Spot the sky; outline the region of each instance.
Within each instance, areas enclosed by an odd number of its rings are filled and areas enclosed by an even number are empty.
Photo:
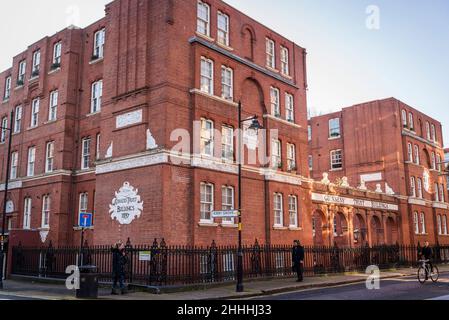
[[[308,107],[313,115],[339,110],[344,107],[363,102],[390,97],[395,97],[442,122],[444,139],[449,144],[449,0],[225,0],[230,4],[306,49],[308,53]],[[13,57],[29,45],[47,35],[51,35],[71,24],[84,27],[104,16],[104,5],[113,0],[16,0],[12,1],[0,1],[0,38],[2,42],[0,53],[0,71],[9,68]]]

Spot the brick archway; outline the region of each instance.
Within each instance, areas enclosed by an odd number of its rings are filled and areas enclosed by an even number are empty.
[[[323,211],[319,209],[317,209],[313,212],[312,219],[312,220],[313,242],[315,246],[321,246],[326,244],[326,240],[324,235],[324,231],[327,227],[326,226],[327,220],[326,222],[326,217]]]
[[[392,217],[390,216],[386,218],[386,231],[385,229],[386,237],[386,244],[389,245],[393,245],[397,243],[398,241],[398,228],[397,221]]]
[[[354,244],[357,246],[364,246],[368,241],[367,227],[366,224],[365,220],[362,214],[358,212],[354,214],[353,223]]]
[[[371,246],[375,246],[384,244],[384,232],[382,224],[382,220],[377,215],[373,215],[370,220],[370,226],[369,224],[371,239]]]

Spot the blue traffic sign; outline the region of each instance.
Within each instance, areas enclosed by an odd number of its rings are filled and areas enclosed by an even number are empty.
[[[93,219],[93,214],[91,213],[80,212],[79,215],[79,227],[84,228],[88,228],[92,227]]]

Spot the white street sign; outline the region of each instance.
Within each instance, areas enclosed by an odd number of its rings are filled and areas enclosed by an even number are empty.
[[[239,215],[239,211],[237,210],[231,210],[227,211],[213,211],[212,213],[212,217],[215,218],[229,218],[236,217]]]

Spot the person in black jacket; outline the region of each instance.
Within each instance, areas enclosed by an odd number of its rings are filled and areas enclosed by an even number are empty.
[[[304,253],[304,249],[301,245],[299,240],[294,240],[294,245],[292,249],[292,254],[293,270],[296,271],[297,275],[297,282],[302,282],[303,280],[303,273]]]
[[[431,260],[433,253],[432,249],[429,244],[430,243],[426,241],[421,251],[421,255],[423,260],[428,260],[427,265],[428,263],[429,269],[429,270],[433,271],[433,266]],[[428,273],[426,268],[426,280],[428,280]]]
[[[125,267],[128,262],[128,258],[126,254],[125,247],[122,243],[117,243],[113,249],[112,247],[113,279],[113,285],[112,294],[118,294],[118,290],[117,283],[119,283],[119,287],[122,294],[126,294],[125,283]]]

